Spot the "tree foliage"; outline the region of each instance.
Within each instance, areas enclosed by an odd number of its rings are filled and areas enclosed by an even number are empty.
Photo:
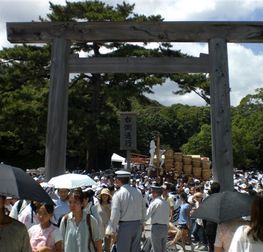
[[[199,154],[211,157],[210,125],[210,117],[209,106],[197,107],[178,104],[168,107],[162,105],[145,97],[145,93],[151,93],[154,85],[158,84],[163,85],[168,78],[178,85],[177,95],[195,92],[209,104],[209,87],[207,75],[201,74],[102,74],[81,73],[72,77],[69,84],[69,108],[67,157],[68,167],[77,167],[95,169],[104,169],[110,167],[110,157],[113,152],[119,152],[119,111],[136,111],[138,116],[137,135],[138,149],[134,151],[148,155],[150,138],[159,133],[162,147],[193,154]],[[0,53],[0,159],[25,168],[42,166],[44,162],[45,142],[47,118],[47,106],[50,69],[51,45],[41,46],[33,46],[23,45],[3,49]],[[258,89],[255,94],[244,97],[239,106],[233,108],[232,121],[234,164],[239,167],[262,167],[263,153],[262,145],[263,141],[263,89]],[[134,6],[124,2],[115,6],[111,6],[99,1],[86,1],[84,2],[68,2],[64,5],[50,4],[50,13],[40,21],[70,21],[74,22],[83,21],[145,21],[162,22],[162,16],[147,16],[134,13]],[[71,53],[84,53],[88,57],[150,57],[190,57],[177,50],[173,50],[170,43],[159,43],[157,47],[153,48],[146,47],[147,43],[138,44],[113,42],[109,43],[93,43],[84,41],[72,44]]]
[[[234,161],[237,166],[243,168],[249,168],[253,167],[262,168],[263,162],[263,110],[263,89],[261,88],[256,90],[256,93],[248,95],[241,100],[240,105],[235,108],[233,112],[233,145]]]
[[[0,131],[0,148],[1,156],[8,161],[12,161],[16,165],[16,159],[26,167],[38,164],[40,158],[43,164],[43,158],[45,147],[45,143],[47,104],[48,89],[47,85],[49,77],[49,48],[45,47],[41,48],[37,47],[23,45],[25,46],[17,46],[13,48],[3,49],[0,53]]]

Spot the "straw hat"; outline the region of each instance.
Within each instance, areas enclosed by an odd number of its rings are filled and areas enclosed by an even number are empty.
[[[110,196],[108,197],[112,198],[112,196],[108,188],[103,188],[100,193],[100,196],[104,194]]]

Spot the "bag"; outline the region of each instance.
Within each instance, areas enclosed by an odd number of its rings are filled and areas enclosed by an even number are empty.
[[[21,214],[20,213],[20,209],[21,211],[22,205],[24,200],[19,200],[18,204],[17,205],[17,215]]]

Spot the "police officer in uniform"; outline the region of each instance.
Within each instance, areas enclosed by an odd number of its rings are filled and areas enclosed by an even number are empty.
[[[112,203],[110,222],[106,230],[106,234],[112,235],[113,239],[115,238],[117,246],[117,252],[140,252],[140,244],[143,226],[145,219],[146,210],[146,206],[145,202],[141,193],[137,188],[133,187],[129,184],[131,173],[127,171],[115,171],[116,176],[116,180],[117,186],[121,188],[113,194]]]
[[[150,222],[152,226],[151,229],[151,236],[150,234],[151,239],[152,249],[151,251],[156,252],[165,252],[166,250],[166,245],[168,233],[169,220],[170,216],[170,208],[168,202],[162,198],[161,197],[163,188],[159,186],[153,186],[151,187],[152,195],[153,199],[149,206],[147,210],[146,220],[150,219]]]

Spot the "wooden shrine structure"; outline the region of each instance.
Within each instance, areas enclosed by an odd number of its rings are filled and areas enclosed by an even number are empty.
[[[230,102],[230,93],[228,65],[227,43],[263,43],[263,22],[27,22],[25,23],[7,23],[7,32],[8,40],[12,43],[52,43],[51,75],[49,93],[45,165],[47,179],[65,172],[66,162],[66,150],[68,103],[68,91],[69,73],[173,73],[177,72],[194,73],[209,73],[211,81],[210,85],[211,107],[212,142],[212,163],[214,179],[221,183],[222,190],[233,190],[233,161],[231,131]],[[114,58],[80,58],[75,55],[70,55],[70,44],[76,41],[98,42],[208,42],[209,54],[200,54],[200,57],[192,58],[140,58],[136,57]]]

